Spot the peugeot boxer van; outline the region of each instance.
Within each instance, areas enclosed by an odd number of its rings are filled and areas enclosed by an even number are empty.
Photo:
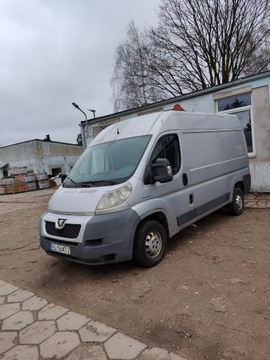
[[[222,207],[227,206],[233,215],[240,215],[244,209],[244,194],[250,190],[250,176],[246,142],[240,122],[236,116],[199,113],[192,113],[171,110],[137,117],[119,122],[104,129],[91,143],[81,156],[62,185],[57,189],[49,202],[47,211],[42,215],[40,222],[40,245],[50,255],[85,264],[100,264],[120,262],[133,259],[138,264],[145,267],[153,267],[161,261],[165,253],[167,240],[184,228]]]

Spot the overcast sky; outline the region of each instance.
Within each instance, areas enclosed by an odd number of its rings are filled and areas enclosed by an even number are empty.
[[[38,138],[43,140],[48,133],[53,141],[58,141],[75,143],[77,135],[80,131],[79,123],[85,119],[84,115],[70,104],[75,101],[92,119],[93,114],[86,109],[95,109],[97,117],[113,113],[112,90],[110,84],[113,69],[116,47],[125,39],[128,22],[134,20],[135,24],[142,27],[156,24],[158,10],[161,0],[0,0],[0,141],[0,146],[6,145]]]

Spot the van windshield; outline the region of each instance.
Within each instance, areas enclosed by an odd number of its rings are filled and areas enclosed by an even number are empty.
[[[146,148],[150,140],[151,136],[147,135],[148,136],[133,137],[95,145],[87,148],[74,166],[69,175],[66,179],[63,185],[65,187],[81,187],[104,186],[116,184],[126,181],[135,171]]]

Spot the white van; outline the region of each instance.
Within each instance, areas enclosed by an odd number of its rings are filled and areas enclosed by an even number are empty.
[[[69,260],[86,264],[101,264],[118,262],[134,259],[140,266],[151,267],[159,263],[164,256],[167,240],[187,226],[226,205],[234,216],[241,214],[244,208],[244,194],[250,190],[250,176],[246,142],[240,123],[236,116],[181,112],[172,110],[137,117],[117,123],[108,127],[97,136],[83,153],[64,182],[51,198],[46,213],[42,215],[40,223],[40,245],[49,254]]]

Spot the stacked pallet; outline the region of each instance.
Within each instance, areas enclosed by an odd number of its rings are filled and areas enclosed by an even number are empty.
[[[17,193],[26,192],[27,190],[25,183],[13,183],[15,184],[10,184],[6,185],[6,193],[9,194]]]
[[[10,169],[10,173],[11,177],[5,178],[0,179],[0,194],[10,194],[31,191],[39,189],[46,189],[51,187],[51,182],[46,172],[42,173],[36,174],[32,172],[27,172],[27,168],[23,167],[15,167]]]
[[[10,176],[14,177],[19,176],[17,177],[24,176],[27,174],[27,167],[13,167],[9,169]]]
[[[10,168],[10,173],[13,177],[16,184],[18,184],[22,189],[24,186],[26,192],[27,190],[28,192],[28,184],[31,180],[36,186],[36,178],[35,174],[28,174],[27,167],[12,167],[14,168]],[[16,189],[15,190],[13,193],[17,193]]]
[[[26,184],[23,182],[15,182],[15,179],[13,178],[9,178],[5,179],[0,179],[0,194],[9,194],[16,193],[25,192],[27,191]]]
[[[14,184],[14,179],[10,178],[5,179],[4,177],[4,179],[0,179],[0,194],[4,194],[8,193],[6,191],[6,186]]]
[[[37,174],[37,180],[38,188],[41,189],[45,189],[50,187],[50,184],[48,176],[46,173],[40,173],[42,174]]]
[[[6,194],[6,189],[5,185],[0,185],[0,195]]]
[[[38,186],[37,188],[37,181],[36,174],[32,173],[29,173],[25,178],[25,182],[27,187],[27,191],[30,191],[37,190]]]

